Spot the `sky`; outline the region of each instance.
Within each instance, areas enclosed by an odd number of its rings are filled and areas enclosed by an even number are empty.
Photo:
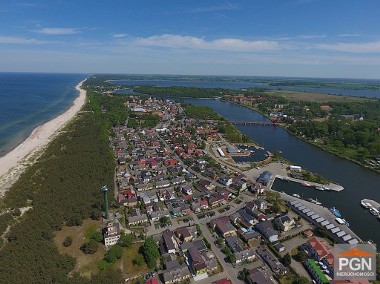
[[[241,0],[237,1],[213,0],[115,0],[104,1],[82,0],[0,0],[0,72],[65,72],[88,73],[169,74],[267,76],[380,79],[380,0]]]

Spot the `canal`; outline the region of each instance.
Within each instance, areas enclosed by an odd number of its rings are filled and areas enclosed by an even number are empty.
[[[291,194],[297,193],[305,199],[309,197],[316,198],[323,203],[324,207],[335,207],[340,210],[341,214],[350,224],[350,228],[364,240],[372,240],[380,246],[380,222],[366,210],[360,206],[360,200],[365,198],[380,201],[380,175],[344,159],[337,157],[299,139],[291,135],[283,129],[278,127],[264,126],[254,126],[238,125],[237,128],[243,133],[248,135],[261,146],[272,152],[276,151],[282,151],[282,156],[287,159],[309,170],[320,174],[328,179],[341,185],[345,188],[342,192],[336,192],[320,191],[289,182],[276,181],[274,185],[273,189]],[[183,99],[188,103],[210,107],[216,112],[223,116],[230,121],[267,121],[268,119],[259,113],[241,106],[213,99]]]

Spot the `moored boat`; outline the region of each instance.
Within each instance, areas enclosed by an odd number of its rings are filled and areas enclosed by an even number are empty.
[[[312,203],[316,204],[317,205],[321,205],[323,204],[316,199],[315,200],[311,198],[308,198],[307,200]]]
[[[365,200],[361,200],[361,206],[367,209],[368,208],[370,207],[370,204],[365,202],[363,201]]]
[[[337,217],[340,218],[342,216],[339,211],[339,210],[334,207],[328,209]]]
[[[318,190],[323,191],[326,189],[322,186],[316,185],[315,188]]]
[[[301,196],[297,194],[292,194],[292,196],[297,198],[301,198]]]
[[[377,209],[372,207],[371,209],[370,207],[370,213],[375,216],[379,216],[379,210],[377,210]]]

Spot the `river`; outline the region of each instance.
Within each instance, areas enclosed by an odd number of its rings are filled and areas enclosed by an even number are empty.
[[[304,200],[309,197],[316,198],[320,201],[327,207],[335,207],[340,210],[341,214],[350,224],[350,228],[364,240],[372,240],[380,246],[380,222],[366,210],[360,206],[360,200],[365,198],[380,201],[380,175],[347,160],[337,157],[299,139],[290,134],[280,127],[262,126],[248,126],[240,125],[236,127],[243,133],[248,135],[261,146],[272,152],[281,149],[283,157],[309,170],[320,174],[328,179],[341,185],[345,188],[342,192],[334,192],[320,191],[289,182],[276,181],[273,188],[279,191],[283,191],[290,194],[297,193],[303,196]],[[231,121],[267,121],[268,119],[259,113],[244,107],[223,101],[212,99],[185,99],[183,101],[193,104],[211,107],[213,110]]]

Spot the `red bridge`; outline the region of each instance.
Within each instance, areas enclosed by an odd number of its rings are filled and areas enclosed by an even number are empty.
[[[274,121],[232,121],[230,122],[234,125],[254,125],[271,126],[276,126],[281,124],[281,123]]]

